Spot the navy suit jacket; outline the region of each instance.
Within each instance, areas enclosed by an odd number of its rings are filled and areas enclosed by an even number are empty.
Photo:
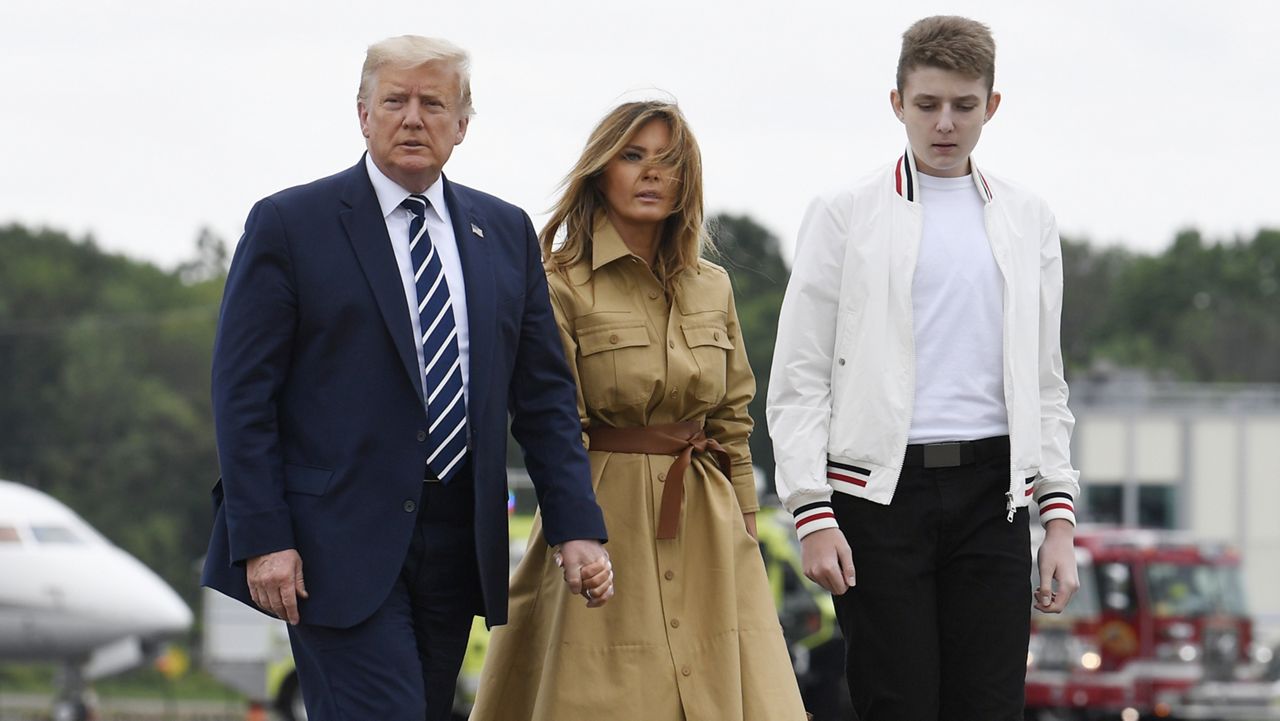
[[[344,172],[260,200],[250,213],[228,275],[213,356],[213,406],[222,479],[214,488],[215,522],[201,582],[251,605],[243,563],[250,557],[293,547],[300,552],[309,599],[300,604],[302,622],[344,628],[368,618],[387,597],[400,571],[411,538],[430,444],[426,440],[427,419],[407,303],[380,207],[363,160]],[[475,489],[475,541],[486,619],[492,626],[506,621],[508,570],[506,452],[508,413],[538,495],[547,542],[606,538],[602,515],[593,495],[573,384],[555,326],[534,229],[524,211],[494,197],[445,180],[445,191],[464,273],[470,338],[467,442]]]

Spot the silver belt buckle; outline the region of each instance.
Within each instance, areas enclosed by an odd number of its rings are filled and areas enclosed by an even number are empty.
[[[947,442],[943,443],[926,444],[923,448],[923,468],[939,468],[956,467],[962,465],[961,448],[963,444],[959,442]]]

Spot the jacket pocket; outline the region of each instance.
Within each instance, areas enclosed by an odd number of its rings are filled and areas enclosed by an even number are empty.
[[[726,391],[727,361],[727,352],[733,350],[734,346],[730,339],[725,325],[718,323],[688,323],[681,326],[687,346],[690,348],[699,369],[699,377],[693,388],[695,397],[704,402],[715,404],[722,400]]]
[[[590,409],[616,409],[630,405],[637,405],[647,400],[648,388],[638,377],[629,373],[628,368],[643,368],[647,358],[647,348],[652,343],[644,322],[627,321],[577,330],[578,351],[580,356],[579,379],[584,401]]]
[[[333,475],[332,470],[296,464],[286,463],[284,467],[284,484],[286,493],[294,493],[318,496],[323,495],[327,490]]]
[[[650,341],[647,330],[642,323],[633,323],[625,325],[614,325],[597,327],[578,331],[578,341],[580,352],[584,357],[607,351],[617,350],[623,348],[645,346],[649,345]]]

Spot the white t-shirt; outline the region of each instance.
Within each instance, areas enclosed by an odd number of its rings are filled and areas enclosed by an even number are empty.
[[[909,436],[909,444],[969,440],[1008,434],[1008,417],[1003,388],[1003,279],[993,257],[985,229],[984,204],[970,176],[943,178],[919,174],[921,203],[923,207],[923,233],[912,288],[916,358],[915,400]]]

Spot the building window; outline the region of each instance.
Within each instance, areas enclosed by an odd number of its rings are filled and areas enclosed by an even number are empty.
[[[1095,523],[1118,525],[1123,524],[1123,486],[1116,484],[1100,484],[1090,483],[1083,488],[1084,504],[1084,520]]]
[[[1177,492],[1175,487],[1167,485],[1124,485],[1116,483],[1089,483],[1083,488],[1084,512],[1082,520],[1097,523],[1163,529],[1175,528],[1177,524]],[[1131,516],[1136,512],[1136,518]]]
[[[1138,487],[1138,525],[1145,528],[1171,529],[1176,527],[1176,493],[1174,487],[1162,485],[1144,485]]]

